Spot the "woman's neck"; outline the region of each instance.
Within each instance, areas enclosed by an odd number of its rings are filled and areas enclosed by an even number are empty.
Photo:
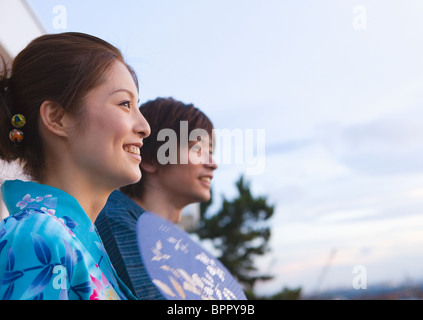
[[[57,174],[45,176],[49,177],[39,182],[62,190],[75,198],[93,223],[94,223],[98,215],[105,205],[110,194],[114,190],[99,187],[99,184],[90,183],[88,180],[83,177],[79,177],[74,172],[69,178],[67,174],[61,175]]]

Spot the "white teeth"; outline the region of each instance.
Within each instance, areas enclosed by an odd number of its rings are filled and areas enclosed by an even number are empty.
[[[211,179],[210,177],[201,177],[200,180],[210,183]]]
[[[140,155],[140,148],[135,146],[131,146],[133,145],[129,146],[125,146],[124,149],[126,151],[133,154]]]

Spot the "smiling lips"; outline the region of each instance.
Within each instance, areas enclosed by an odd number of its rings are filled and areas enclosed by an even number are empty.
[[[139,162],[141,162],[142,159],[140,155],[140,147],[142,146],[132,145],[126,145],[123,147],[124,151],[128,152],[128,154]]]
[[[211,177],[207,176],[202,177],[198,178],[202,181],[209,183],[211,182]]]
[[[127,145],[129,146],[124,146],[124,150],[129,153],[136,155],[140,155],[140,148],[136,146],[132,145]]]

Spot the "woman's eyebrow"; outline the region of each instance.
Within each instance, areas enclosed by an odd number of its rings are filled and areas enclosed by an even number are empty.
[[[134,93],[130,90],[128,89],[123,88],[115,90],[114,91],[110,93],[110,96],[116,93],[123,92],[125,92],[129,94],[131,98],[132,99],[136,98],[135,97]],[[141,102],[140,101],[140,100],[138,97],[137,103]]]
[[[125,92],[127,93],[132,97],[130,98],[134,98],[135,97],[134,93],[130,90],[123,88],[115,90],[109,94],[112,95],[119,92]]]

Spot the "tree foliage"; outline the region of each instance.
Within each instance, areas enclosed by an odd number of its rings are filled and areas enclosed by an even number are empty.
[[[260,273],[254,263],[256,257],[263,255],[269,251],[268,242],[271,235],[271,231],[268,225],[267,220],[271,218],[274,212],[274,207],[268,204],[266,198],[261,196],[257,197],[253,196],[250,190],[249,183],[245,181],[242,175],[236,183],[236,187],[238,192],[238,197],[232,200],[223,199],[222,207],[213,214],[209,214],[208,209],[212,200],[206,203],[202,203],[200,209],[200,221],[198,229],[195,231],[201,239],[210,239],[215,247],[220,253],[219,259],[247,290],[252,290],[252,289],[257,280],[269,280],[273,278],[271,275]]]

